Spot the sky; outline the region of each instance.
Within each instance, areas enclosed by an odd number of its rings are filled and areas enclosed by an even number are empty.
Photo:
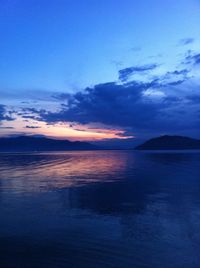
[[[0,0],[0,136],[25,135],[43,135],[56,138],[75,140],[85,140],[119,146],[128,146],[149,138],[165,134],[189,136],[200,139],[200,0],[167,0],[140,0],[97,0]]]

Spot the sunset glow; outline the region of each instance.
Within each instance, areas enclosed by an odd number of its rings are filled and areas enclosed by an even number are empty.
[[[133,136],[124,136],[124,130],[111,129],[101,128],[91,128],[91,126],[82,126],[76,124],[73,128],[73,125],[67,124],[59,123],[52,125],[44,123],[46,122],[34,121],[32,123],[30,119],[31,126],[27,127],[27,122],[22,117],[18,116],[15,121],[12,122],[12,129],[9,123],[5,123],[3,128],[1,130],[1,134],[0,136],[4,136],[9,130],[9,135],[25,134],[28,135],[44,135],[50,137],[61,139],[68,139],[73,141],[77,140],[84,141],[94,141],[110,139],[122,139],[133,138]],[[16,133],[16,129],[18,130]]]
[[[133,144],[152,137],[164,134],[190,136],[198,139],[199,131],[199,91],[200,33],[199,29],[200,21],[200,6],[197,0],[170,1],[161,3],[157,1],[119,1],[113,5],[114,1],[60,1],[56,2],[43,0],[39,1],[3,1],[1,5],[0,32],[2,37],[0,55],[1,60],[0,67],[1,71],[0,92],[0,136],[41,135],[61,139],[102,142],[107,141],[107,145],[117,146],[132,148]]]
[[[200,170],[200,0],[0,0],[0,204],[0,268],[142,268],[200,268],[200,182],[199,178]]]

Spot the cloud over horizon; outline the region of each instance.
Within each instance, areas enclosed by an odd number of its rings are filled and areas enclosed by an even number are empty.
[[[2,120],[3,122],[5,120],[6,121],[10,121],[14,120],[11,116],[6,110],[6,106],[1,104],[0,105],[0,125]]]
[[[56,99],[61,101],[60,109],[56,111],[51,111],[44,109],[29,108],[25,110],[29,115],[25,116],[33,117],[52,125],[61,122],[68,122],[77,123],[82,125],[93,124],[102,124],[106,127],[116,127],[125,131],[124,135],[131,135],[147,132],[154,133],[158,133],[181,132],[187,131],[189,127],[191,131],[199,128],[200,120],[200,111],[198,107],[200,103],[200,95],[196,89],[197,86],[193,87],[191,92],[189,92],[193,83],[192,77],[186,63],[185,68],[168,71],[162,74],[153,77],[149,82],[132,80],[128,82],[112,82],[99,84],[84,89],[75,93],[56,95]],[[121,76],[120,80],[126,80],[134,72],[149,72],[157,67],[156,63],[139,67],[126,68],[118,72]]]
[[[72,93],[66,91],[53,93],[45,91],[48,102],[44,107],[45,97],[40,106],[39,103],[21,102],[22,107],[9,113],[4,105],[0,105],[0,121],[6,121],[13,120],[11,114],[21,117],[24,122],[29,122],[23,128],[30,130],[42,129],[36,122],[42,122],[49,126],[55,126],[58,124],[68,124],[70,128],[78,132],[85,132],[93,128],[98,133],[98,125],[101,133],[102,129],[111,131],[115,129],[115,133],[119,130],[118,138],[122,137],[142,136],[147,134],[158,135],[165,133],[199,133],[200,119],[200,108],[199,77],[192,72],[192,66],[199,64],[199,53],[188,51],[185,55],[185,57],[181,64],[177,64],[178,67],[168,70],[159,64],[155,63],[125,68],[118,71],[120,80],[111,82],[97,84]],[[48,109],[48,103],[51,103],[51,98],[54,105]],[[136,81],[134,74],[142,74]],[[152,74],[155,69],[157,71]]]

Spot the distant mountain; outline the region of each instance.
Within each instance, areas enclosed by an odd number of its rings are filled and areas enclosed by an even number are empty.
[[[200,140],[194,139],[188,137],[178,136],[170,136],[167,135],[163,136],[151,139],[140,145],[134,148],[137,150],[184,150],[189,149],[191,150],[196,149],[200,149]]]
[[[21,136],[17,137],[0,138],[0,152],[13,152],[34,151],[57,151],[78,150],[93,150],[98,148],[96,146],[86,142],[82,142],[78,141],[72,142],[68,140],[57,140],[44,137],[24,136]]]

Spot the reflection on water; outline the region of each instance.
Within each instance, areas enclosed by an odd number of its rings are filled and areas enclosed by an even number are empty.
[[[61,188],[106,180],[110,180],[117,179],[114,174],[122,172],[126,169],[127,161],[127,155],[122,152],[117,154],[114,152],[103,151],[99,152],[92,151],[90,152],[87,151],[83,152],[58,153],[50,154],[41,153],[39,154],[34,154],[0,155],[0,171],[4,190],[9,190],[17,192],[40,191],[47,191],[52,188]]]
[[[113,267],[118,268],[134,267],[195,268],[199,267],[200,257],[200,153],[146,153],[126,151],[96,151],[91,152],[46,153],[36,154],[0,154],[0,267]]]

